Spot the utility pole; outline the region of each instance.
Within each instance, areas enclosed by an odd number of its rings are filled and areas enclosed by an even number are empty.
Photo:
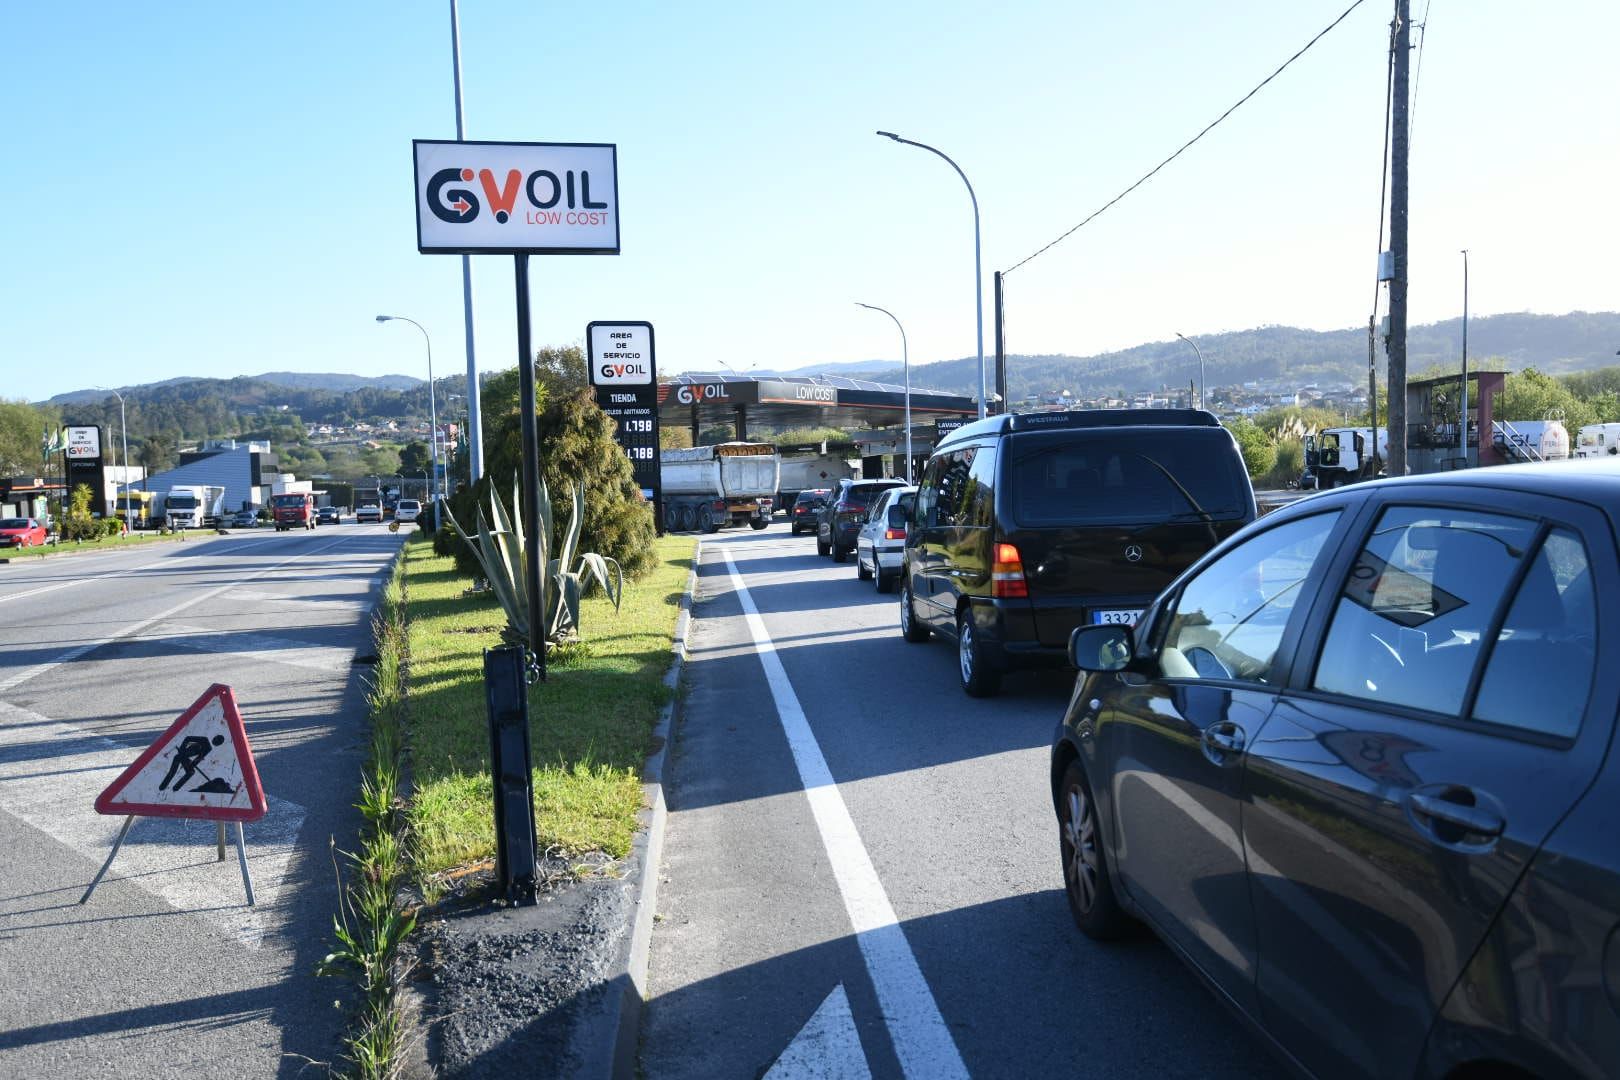
[[[464,253],[461,257],[468,405],[467,434],[470,484],[476,484],[483,472],[483,444],[481,426],[480,382],[476,362],[472,276],[470,258]],[[450,0],[454,91],[457,141],[465,141],[463,100],[459,40],[459,20],[456,0]]]
[[[1372,451],[1374,459],[1374,475],[1376,476],[1380,468],[1378,446],[1379,418],[1377,399],[1376,356],[1376,339],[1377,319],[1376,312],[1369,318],[1368,345],[1369,410],[1372,433]]]
[[[999,270],[993,274],[994,292],[995,373],[996,394],[1000,397],[1000,403],[996,411],[1001,414],[1010,413],[1006,375],[1006,361],[1004,337],[1004,307],[1003,276]]]
[[[1408,214],[1410,0],[1396,0],[1391,126],[1391,175],[1390,240],[1393,265],[1389,291],[1390,334],[1388,351],[1389,417],[1389,473],[1396,476],[1407,475],[1407,405],[1406,400],[1407,356]]]
[[[1461,249],[1464,264],[1463,285],[1462,352],[1459,423],[1460,429],[1459,442],[1460,454],[1467,465],[1468,449],[1467,441],[1468,429],[1468,354],[1467,350],[1468,310],[1468,249]]]

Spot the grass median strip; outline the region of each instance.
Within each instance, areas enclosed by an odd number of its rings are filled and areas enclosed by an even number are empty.
[[[537,832],[540,849],[567,860],[600,853],[616,860],[628,854],[641,804],[640,769],[650,748],[650,736],[669,693],[662,680],[670,662],[673,632],[694,551],[693,537],[667,536],[656,541],[659,565],[646,577],[627,584],[619,613],[598,592],[586,597],[581,610],[582,639],[551,658],[547,682],[529,689]],[[492,594],[466,595],[472,581],[424,540],[414,540],[405,552],[410,666],[410,748],[413,794],[408,812],[414,869],[430,895],[441,875],[493,858],[495,845],[481,651],[497,644],[504,618]]]

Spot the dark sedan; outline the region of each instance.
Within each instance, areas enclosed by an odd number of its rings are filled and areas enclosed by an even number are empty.
[[[1116,936],[1134,919],[1148,924],[1299,1070],[1317,1076],[1620,1076],[1620,854],[1613,814],[1620,801],[1620,756],[1608,752],[1620,702],[1620,665],[1599,664],[1598,642],[1620,640],[1620,462],[1604,460],[1483,469],[1377,482],[1307,498],[1246,528],[1189,569],[1130,626],[1082,626],[1071,639],[1071,657],[1083,671],[1055,742],[1051,778],[1068,900],[1079,928],[1097,939]]]

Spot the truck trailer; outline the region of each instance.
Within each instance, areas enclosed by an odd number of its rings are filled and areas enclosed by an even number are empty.
[[[779,510],[790,510],[801,491],[817,489],[836,489],[841,479],[853,479],[858,474],[846,458],[839,453],[816,452],[784,455],[781,460],[779,484],[775,506]]]
[[[164,502],[164,515],[170,529],[179,529],[218,527],[222,513],[225,490],[222,486],[204,485],[177,485],[170,488]]]
[[[757,531],[768,527],[779,485],[781,460],[774,445],[762,443],[732,442],[711,446],[664,450],[660,457],[662,498],[665,526],[668,531],[700,531],[710,533],[731,524],[747,524]]]

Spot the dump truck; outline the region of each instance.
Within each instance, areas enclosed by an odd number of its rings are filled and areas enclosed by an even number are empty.
[[[1306,436],[1303,443],[1305,466],[1300,482],[1300,488],[1326,490],[1347,483],[1374,478],[1388,455],[1388,428],[1377,428],[1375,449],[1374,428],[1328,428]]]
[[[812,448],[811,452],[785,454],[781,461],[779,485],[775,506],[778,510],[790,510],[801,491],[817,489],[836,489],[840,480],[856,478],[857,472],[845,456],[836,452],[818,451]]]
[[[711,446],[663,450],[660,459],[661,487],[665,528],[669,531],[695,531],[710,533],[729,525],[747,524],[757,531],[769,526],[779,484],[781,460],[775,446],[767,443],[730,442]]]

